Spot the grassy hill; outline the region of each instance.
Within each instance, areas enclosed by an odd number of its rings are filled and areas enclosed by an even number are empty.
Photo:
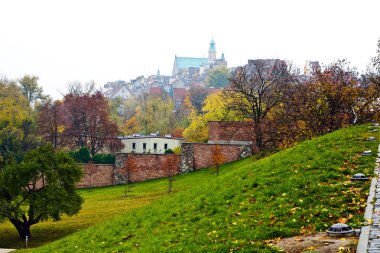
[[[286,237],[318,231],[323,231],[341,218],[346,218],[351,226],[358,227],[362,224],[366,198],[370,182],[359,182],[353,183],[349,180],[352,174],[360,172],[372,175],[379,141],[371,142],[365,139],[370,136],[379,136],[369,132],[368,125],[340,130],[325,136],[308,141],[260,160],[247,159],[233,163],[224,165],[218,178],[207,170],[176,177],[174,184],[179,192],[158,198],[149,205],[128,211],[124,214],[105,222],[77,232],[64,238],[33,250],[37,252],[128,252],[132,251],[151,252],[277,252],[266,244],[268,240],[279,237]],[[152,184],[157,184],[163,187],[166,181],[158,180],[137,185],[152,190]],[[98,194],[98,203],[102,202],[103,194],[112,189],[121,189],[116,187],[92,190]],[[374,151],[372,156],[360,156],[361,152],[367,149]],[[119,205],[107,206],[118,213]],[[159,187],[158,194],[164,189]]]

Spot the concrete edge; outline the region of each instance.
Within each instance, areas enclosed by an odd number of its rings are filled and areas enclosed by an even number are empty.
[[[356,252],[357,253],[367,253],[368,243],[369,242],[370,226],[363,226],[361,229],[361,231],[357,247]]]
[[[378,157],[376,160],[376,165],[374,171],[375,177],[372,178],[369,194],[369,195],[367,199],[367,204],[364,215],[364,220],[365,218],[366,222],[372,219],[374,207],[373,205],[375,196],[376,188],[377,183],[379,174],[379,164],[378,164],[380,156],[379,154],[380,150],[380,145],[379,143],[378,150]],[[362,227],[356,251],[356,253],[367,253],[367,251],[369,243],[369,236],[371,228],[370,224]]]

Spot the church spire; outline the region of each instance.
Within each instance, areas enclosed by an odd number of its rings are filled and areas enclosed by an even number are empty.
[[[216,60],[216,51],[214,39],[212,38],[211,42],[210,43],[209,51],[208,52],[209,58],[209,62],[215,62]]]

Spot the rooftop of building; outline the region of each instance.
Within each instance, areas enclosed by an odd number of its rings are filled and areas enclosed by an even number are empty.
[[[189,68],[194,67],[199,68],[204,65],[208,64],[209,61],[208,58],[204,58],[186,57],[181,57],[175,56],[175,63],[177,67],[178,68],[182,69],[185,68]]]

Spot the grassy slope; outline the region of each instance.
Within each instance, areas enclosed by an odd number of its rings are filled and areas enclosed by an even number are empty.
[[[58,239],[88,227],[102,222],[115,216],[123,214],[133,209],[142,207],[167,195],[168,183],[164,178],[160,180],[154,180],[142,183],[134,184],[131,192],[127,192],[128,197],[125,199],[125,186],[119,186],[102,188],[84,189],[78,191],[85,200],[81,211],[76,215],[72,217],[63,216],[62,220],[58,222],[48,221],[42,222],[32,226],[31,230],[33,238],[29,243],[29,247],[35,247]],[[10,222],[0,223],[0,248],[21,248],[25,246],[25,242],[18,240],[17,232]],[[190,175],[185,175],[177,177],[173,188],[175,192],[187,189],[198,183],[205,183],[211,178],[215,178],[207,171],[200,171]]]
[[[55,242],[36,249],[39,252],[86,252],[90,251],[101,252],[120,252],[127,251],[158,252],[168,251],[179,252],[243,251],[276,252],[265,244],[266,240],[278,237],[287,237],[299,234],[325,230],[328,226],[342,217],[348,218],[348,223],[355,227],[361,225],[369,182],[353,183],[349,181],[351,174],[359,172],[372,173],[375,159],[378,142],[369,142],[364,140],[370,135],[366,126],[341,130],[305,143],[255,162],[249,159],[225,165],[219,178],[210,179],[207,173],[207,180],[193,181],[194,187],[171,195],[142,208],[132,210],[121,216],[104,223],[79,232]],[[372,156],[363,157],[359,154],[367,148],[374,151]],[[190,178],[201,174],[195,173],[184,176]]]

